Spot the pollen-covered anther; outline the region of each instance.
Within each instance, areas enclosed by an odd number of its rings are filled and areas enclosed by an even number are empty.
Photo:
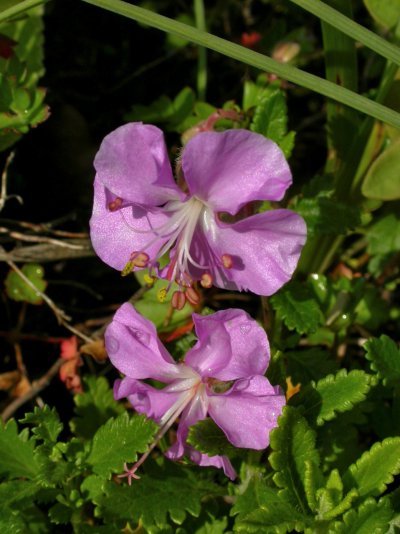
[[[116,197],[114,200],[109,202],[108,205],[108,209],[112,212],[118,210],[122,205],[123,201],[120,197]]]
[[[134,265],[132,261],[128,261],[125,265],[121,272],[121,275],[124,277],[128,275],[133,271]]]
[[[184,292],[180,291],[175,291],[172,296],[172,302],[171,300],[172,307],[176,310],[182,310],[185,305],[186,301],[186,297]]]
[[[226,269],[229,269],[233,267],[233,260],[231,255],[227,254],[223,254],[221,258],[223,265]]]
[[[167,295],[167,289],[163,288],[157,292],[157,298],[160,303],[161,303],[165,302]]]
[[[135,267],[142,268],[146,267],[149,261],[149,256],[147,253],[140,251],[136,251],[131,254],[130,260]]]
[[[190,287],[186,289],[185,295],[188,302],[194,306],[197,306],[200,302],[200,296],[198,292],[192,287]]]
[[[205,288],[209,288],[212,287],[213,279],[210,273],[204,273],[201,277],[200,282],[201,286]]]

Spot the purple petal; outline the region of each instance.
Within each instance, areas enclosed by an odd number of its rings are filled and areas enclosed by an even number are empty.
[[[161,226],[171,217],[160,210],[147,211],[141,208],[128,205],[116,211],[109,211],[108,206],[108,192],[96,178],[94,185],[94,203],[92,216],[90,222],[92,244],[99,257],[106,263],[115,269],[122,270],[130,258],[132,252],[145,251],[151,258],[155,256],[166,240],[158,238],[153,230]]]
[[[211,457],[206,454],[201,453],[193,448],[189,446],[185,448],[185,455],[189,457],[191,461],[203,467],[211,467],[222,468],[226,476],[233,480],[237,477],[236,471],[234,469],[228,457],[216,455]]]
[[[195,347],[188,352],[185,359],[185,363],[193,368],[204,377],[212,377],[224,381],[228,381],[265,373],[269,360],[269,345],[266,333],[245,311],[237,309],[228,309],[207,316],[193,315],[196,333],[199,340]]]
[[[255,200],[281,200],[292,181],[290,169],[284,156],[278,145],[259,134],[241,129],[222,132],[207,132],[199,133],[190,140],[184,149],[182,157],[182,165],[185,178],[191,194],[206,202],[216,211],[224,211],[235,215],[247,202]]]
[[[169,200],[184,197],[183,193],[179,190],[174,181],[162,131],[153,125],[147,125],[140,123],[130,123],[118,128],[105,137],[95,158],[94,163],[97,173],[97,180],[118,197],[124,200],[149,207],[162,205]]]
[[[141,379],[152,378],[168,384],[181,376],[181,367],[177,365],[159,340],[154,325],[138,313],[131,304],[125,303],[119,308],[105,333],[105,345],[112,364],[122,373],[133,379]]]
[[[240,290],[248,290],[260,295],[270,296],[290,280],[297,265],[306,237],[307,230],[304,220],[297,214],[289,210],[278,209],[255,215],[231,225],[218,224],[207,234],[208,242],[216,257],[220,258],[226,254],[231,255],[233,266],[229,269],[225,269],[226,276],[230,278],[221,286],[218,282],[218,273],[211,272],[215,278],[214,285],[221,287],[235,287]]]
[[[127,397],[135,410],[158,422],[165,413],[178,399],[179,393],[164,392],[164,390],[160,390],[136,380],[127,377],[121,380],[116,380],[114,387],[114,398],[117,400]]]
[[[209,414],[226,435],[229,441],[236,447],[249,448],[260,450],[266,448],[269,443],[269,434],[272,429],[277,426],[277,419],[280,414],[285,403],[285,397],[280,393],[278,388],[274,388],[265,377],[257,376],[237,381],[229,392],[219,395],[209,395]]]

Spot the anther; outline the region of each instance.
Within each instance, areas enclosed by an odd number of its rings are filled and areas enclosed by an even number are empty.
[[[121,272],[121,275],[124,277],[130,274],[132,271],[134,267],[134,263],[132,261],[128,261]]]
[[[206,288],[210,288],[212,286],[213,280],[213,279],[210,273],[204,273],[201,277],[200,283],[202,287]]]
[[[172,302],[171,300],[172,307],[176,310],[182,310],[185,305],[186,301],[186,296],[184,295],[186,294],[181,291],[175,291],[172,296]]]
[[[140,268],[145,268],[149,261],[149,256],[147,253],[140,251],[136,251],[131,254],[130,259],[133,265]]]
[[[167,289],[163,288],[158,291],[157,296],[158,301],[161,303],[165,302],[167,295]]]
[[[108,203],[108,209],[113,212],[114,211],[115,211],[121,207],[123,202],[121,198],[120,197],[116,197],[114,200]]]
[[[196,306],[199,304],[200,300],[200,296],[198,292],[192,287],[190,287],[186,289],[185,295],[188,302],[194,306]]]
[[[143,280],[147,286],[152,287],[154,284],[156,280],[156,278],[155,277],[150,275],[146,273],[143,277]]]
[[[228,269],[232,268],[233,264],[233,260],[231,255],[227,254],[223,254],[221,258],[223,264],[226,269]]]

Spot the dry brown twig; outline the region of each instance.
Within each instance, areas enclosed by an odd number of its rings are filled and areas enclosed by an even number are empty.
[[[6,407],[1,415],[3,422],[7,420],[24,404],[35,397],[49,384],[51,380],[58,372],[61,366],[65,361],[61,358],[60,358],[54,362],[54,363],[48,370],[41,378],[37,380],[32,382],[31,388],[23,395],[13,401]]]
[[[11,198],[16,198],[22,205],[23,201],[19,195],[7,195],[7,185],[8,169],[14,157],[15,153],[11,152],[7,158],[5,166],[1,178],[0,201],[0,211],[2,210],[7,200]]]

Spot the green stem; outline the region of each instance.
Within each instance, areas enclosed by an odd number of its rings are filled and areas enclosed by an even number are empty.
[[[207,74],[207,53],[205,47],[199,47],[198,50],[197,83],[197,91],[199,100],[206,101]],[[203,0],[194,0],[194,9],[196,25],[197,29],[202,31],[206,31],[206,27],[205,12]]]
[[[11,7],[0,12],[0,23],[7,20],[16,15],[18,15],[32,8],[48,2],[50,0],[24,0]]]
[[[400,113],[372,101],[354,92],[311,74],[302,71],[290,65],[281,63],[259,53],[249,50],[244,47],[187,25],[142,8],[127,3],[120,0],[82,0],[88,3],[105,9],[167,32],[172,33],[190,41],[262,70],[270,72],[284,79],[321,94],[400,129]]]
[[[385,58],[395,63],[400,66],[400,49],[395,45],[387,41],[376,34],[353,21],[338,11],[327,5],[320,0],[289,0],[293,3],[301,7],[344,33]]]

